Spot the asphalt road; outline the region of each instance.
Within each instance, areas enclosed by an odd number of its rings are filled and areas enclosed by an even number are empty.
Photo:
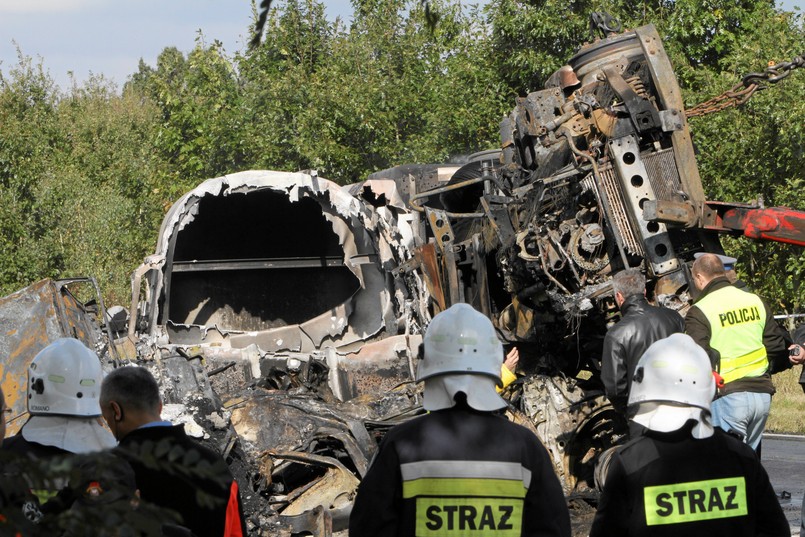
[[[762,444],[761,461],[767,472],[790,524],[793,535],[799,535],[802,502],[805,491],[805,436],[764,434]]]

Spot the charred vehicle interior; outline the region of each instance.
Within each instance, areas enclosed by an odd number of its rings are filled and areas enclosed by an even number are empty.
[[[112,315],[101,308],[85,312],[108,329],[81,332],[110,368],[126,360],[150,368],[162,386],[166,416],[223,453],[240,483],[251,535],[330,535],[345,531],[354,492],[386,430],[422,412],[414,374],[421,337],[431,317],[455,302],[467,302],[491,318],[505,346],[521,350],[520,377],[507,391],[510,418],[532,429],[546,445],[569,501],[581,513],[596,503],[595,464],[601,452],[624,439],[626,425],[605,398],[598,376],[603,335],[617,316],[610,276],[627,267],[641,267],[647,275],[650,299],[683,313],[690,300],[689,265],[698,251],[723,253],[718,237],[723,233],[805,244],[803,213],[755,204],[716,203],[706,200],[695,158],[681,92],[657,31],[651,26],[610,33],[583,47],[546,81],[545,88],[521,98],[500,126],[501,147],[473,155],[463,163],[409,165],[376,172],[360,183],[342,187],[311,172],[248,171],[207,180],[176,202],[165,216],[154,253],[133,274],[127,329],[112,332]],[[24,365],[51,338],[76,333],[68,317],[37,345],[5,342]],[[84,307],[55,284],[46,299],[75,311]],[[7,367],[2,381],[6,395],[21,387]],[[16,415],[25,416],[24,396],[11,399]],[[19,296],[41,295],[52,288],[38,284]]]

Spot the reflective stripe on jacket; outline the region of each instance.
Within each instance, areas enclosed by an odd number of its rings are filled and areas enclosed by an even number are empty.
[[[471,410],[462,403],[453,408],[434,411],[397,426],[387,433],[368,471],[359,486],[349,521],[349,537],[571,537],[569,514],[561,486],[552,466],[550,456],[533,432],[496,414]]]
[[[523,503],[531,481],[531,472],[519,463],[492,461],[443,461],[432,460],[407,463],[401,465],[403,499],[416,499],[416,535],[450,535],[452,531],[462,535],[472,531],[485,532],[495,532],[494,535],[519,537],[522,533]]]

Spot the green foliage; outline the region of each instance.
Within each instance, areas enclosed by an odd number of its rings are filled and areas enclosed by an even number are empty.
[[[100,76],[63,92],[40,66],[20,54],[19,64],[0,80],[0,293],[8,293],[44,277],[96,276],[108,303],[129,303],[129,275],[153,246],[162,217],[174,200],[206,178],[253,168],[292,170],[316,168],[322,176],[346,184],[379,169],[412,162],[433,162],[497,146],[499,120],[513,108],[514,97],[536,89],[590,37],[589,15],[592,11],[609,12],[627,28],[655,23],[671,56],[688,107],[731,88],[746,73],[763,70],[768,62],[785,61],[805,51],[802,17],[776,11],[771,0],[663,0],[493,1],[481,9],[453,0],[354,0],[355,15],[350,24],[326,19],[322,1],[288,0],[269,11],[262,45],[228,57],[218,42],[206,43],[201,35],[189,54],[166,47],[153,67],[142,63],[120,92]],[[802,192],[805,170],[802,141],[805,122],[805,69],[800,69],[779,84],[760,92],[742,108],[690,120],[706,193],[710,199],[745,203],[763,195],[766,204],[805,208]],[[800,283],[805,261],[800,248],[728,239],[726,249],[739,258],[738,272],[782,311],[799,311],[805,298]]]
[[[356,17],[348,30],[323,18],[322,4],[289,2],[283,13],[273,12],[268,23],[267,39],[260,48],[239,59],[245,90],[251,99],[245,107],[253,113],[251,141],[261,150],[254,160],[260,167],[292,169],[316,168],[324,176],[342,183],[360,180],[373,171],[405,162],[442,160],[454,154],[471,152],[497,145],[497,120],[510,105],[487,54],[486,28],[477,11],[463,12],[457,3],[439,4],[440,22],[432,31],[428,26],[425,10],[418,2],[388,1],[356,4]]]
[[[779,83],[759,92],[742,107],[690,120],[694,143],[698,151],[697,159],[708,199],[748,203],[761,197],[767,206],[786,206],[801,209],[805,208],[805,150],[802,143],[805,126],[805,104],[801,97],[805,92],[805,69],[799,69]],[[699,69],[687,81],[696,88],[694,94],[713,96],[730,87],[737,77],[735,73],[763,72],[768,62],[776,63],[788,60],[805,51],[805,32],[800,19],[790,14],[775,14],[765,3],[757,2],[753,16],[744,21],[744,34],[737,45],[722,56],[719,69]],[[805,302],[805,291],[800,284],[805,266],[805,259],[802,248],[776,243],[760,243],[747,240],[724,240],[726,251],[738,258],[738,272],[755,290],[768,298],[776,312],[799,312]]]
[[[95,78],[65,95],[58,90],[40,66],[33,66],[29,59],[23,58],[0,89],[0,175],[3,185],[0,197],[0,238],[4,252],[0,260],[0,288],[8,293],[44,277],[94,275],[110,298],[128,303],[128,275],[149,249],[161,217],[161,210],[154,202],[155,179],[161,166],[148,146],[156,127],[154,110],[131,95],[118,95],[116,89],[102,78]]]
[[[619,0],[580,0],[569,3],[561,0],[539,0],[531,3],[518,0],[493,0],[488,11],[492,26],[491,40],[498,77],[517,94],[523,95],[541,89],[546,79],[572,57],[581,45],[601,36],[590,29],[590,17],[593,12],[610,14],[620,22],[624,30],[651,23],[659,25],[675,2],[651,1],[634,2]]]
[[[175,48],[166,48],[158,57],[156,70],[142,64],[123,93],[144,97],[158,109],[161,118],[158,129],[148,143],[166,165],[165,175],[157,181],[168,188],[169,199],[175,199],[205,179],[242,169],[242,148],[238,134],[241,130],[240,93],[233,66],[223,53],[220,42],[205,46],[200,36],[195,47],[186,57]]]

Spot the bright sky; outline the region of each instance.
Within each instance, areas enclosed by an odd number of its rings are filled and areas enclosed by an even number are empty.
[[[230,55],[244,48],[252,22],[252,0],[0,0],[0,69],[5,76],[17,63],[17,45],[24,55],[32,57],[35,62],[41,59],[45,68],[63,89],[70,87],[68,72],[72,71],[78,83],[84,81],[90,72],[112,78],[120,87],[137,69],[140,58],[153,67],[158,55],[165,47],[174,46],[185,53],[192,50],[200,29],[208,43],[217,39],[223,43],[225,51]],[[329,18],[340,16],[347,20],[352,14],[350,0],[327,0],[325,4]],[[801,8],[805,0],[779,0],[785,9]]]
[[[18,64],[17,47],[36,62],[41,57],[44,66],[63,89],[71,86],[68,71],[72,71],[79,82],[85,80],[90,72],[112,78],[119,86],[137,70],[140,58],[153,67],[158,55],[165,47],[174,46],[187,53],[194,47],[200,29],[206,42],[221,41],[229,55],[245,48],[252,25],[252,0],[0,0],[0,70],[7,76],[10,69]],[[326,2],[327,16],[332,19],[338,16],[349,18],[352,12],[351,0],[336,0]]]

